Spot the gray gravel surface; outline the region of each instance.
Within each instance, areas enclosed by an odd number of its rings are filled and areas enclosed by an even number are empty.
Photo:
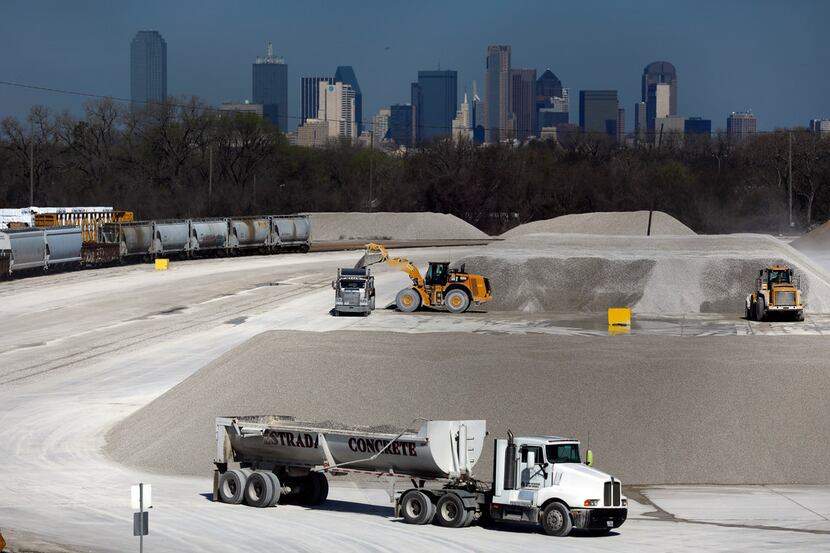
[[[481,274],[489,278],[493,286],[493,299],[486,308],[495,311],[557,312],[603,311],[610,307],[632,307],[635,312],[654,314],[724,313],[743,313],[745,297],[752,291],[759,270],[767,265],[782,264],[792,266],[801,277],[801,289],[809,311],[816,313],[830,312],[830,275],[814,260],[771,236],[754,234],[641,237],[567,234],[534,234],[510,238],[482,249],[482,253],[459,260],[468,272]]]
[[[453,239],[475,239],[490,238],[487,234],[459,218],[449,214],[425,212],[375,212],[371,213],[359,212],[320,212],[311,214],[312,241],[363,240],[410,240]]]
[[[598,212],[566,215],[550,219],[525,223],[506,232],[501,236],[505,238],[535,233],[562,233],[647,236],[649,211],[635,211],[633,212]],[[663,212],[655,211],[652,218],[651,231],[651,236],[666,235],[695,235],[694,231],[673,217]]]
[[[303,420],[330,420],[350,424],[406,425],[417,416],[433,418],[486,418],[491,437],[502,436],[508,428],[519,434],[559,434],[589,440],[598,466],[629,483],[830,483],[830,466],[826,461],[830,430],[827,426],[830,342],[816,337],[719,337],[679,338],[646,336],[570,337],[463,334],[416,334],[337,331],[328,333],[273,331],[257,336],[213,362],[119,424],[108,435],[107,453],[118,461],[160,473],[209,475],[214,453],[214,418],[218,415],[292,414]],[[489,438],[476,473],[488,479],[492,455]]]

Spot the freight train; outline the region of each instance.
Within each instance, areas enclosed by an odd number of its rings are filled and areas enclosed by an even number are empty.
[[[102,222],[97,228],[97,240],[88,241],[81,226],[55,226],[0,230],[0,277],[9,277],[22,271],[44,271],[73,268],[88,268],[131,261],[148,261],[162,257],[185,258],[236,255],[244,253],[277,253],[291,251],[308,252],[311,241],[310,217],[305,214],[140,221]]]

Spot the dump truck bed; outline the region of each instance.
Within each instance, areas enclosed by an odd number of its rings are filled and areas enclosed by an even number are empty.
[[[315,470],[349,470],[432,479],[450,479],[471,477],[473,466],[479,458],[486,434],[486,425],[484,420],[450,421],[423,421],[417,430],[387,426],[348,426],[327,421],[320,423],[297,421],[290,417],[274,416],[239,416],[216,418],[217,451],[215,463],[237,462],[249,466],[279,466],[304,467]]]

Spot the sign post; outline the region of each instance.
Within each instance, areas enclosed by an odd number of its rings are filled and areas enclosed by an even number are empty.
[[[143,553],[143,537],[149,533],[148,528],[148,512],[144,510],[152,507],[152,489],[150,484],[140,483],[131,487],[131,505],[133,509],[139,509],[139,512],[134,513],[133,522],[133,535],[140,537],[140,553]]]

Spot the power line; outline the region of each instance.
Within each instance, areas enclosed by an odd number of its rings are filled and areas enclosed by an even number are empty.
[[[205,105],[197,106],[168,101],[160,102],[149,100],[135,100],[111,95],[83,92],[31,84],[0,80],[0,85],[73,96],[109,100],[130,104],[188,109],[195,108],[207,112],[248,114],[250,111],[238,109],[224,109]],[[420,129],[443,130],[453,130],[453,126],[417,125],[413,123],[411,127]],[[581,135],[614,136],[608,132],[584,131],[577,127],[574,131]],[[483,127],[484,131],[499,132],[517,132],[517,129],[505,128]],[[760,134],[773,134],[780,131],[773,130],[771,131],[759,131],[735,133],[739,135]],[[673,135],[705,136],[706,133],[699,133],[682,131],[669,133]],[[284,115],[285,118],[295,120],[303,120],[303,116],[291,115]],[[374,121],[363,120],[354,122],[374,127]],[[330,119],[326,117],[320,120],[327,122],[344,122],[344,119]],[[727,132],[710,131],[710,136],[716,136]],[[646,131],[646,137],[655,131]]]

